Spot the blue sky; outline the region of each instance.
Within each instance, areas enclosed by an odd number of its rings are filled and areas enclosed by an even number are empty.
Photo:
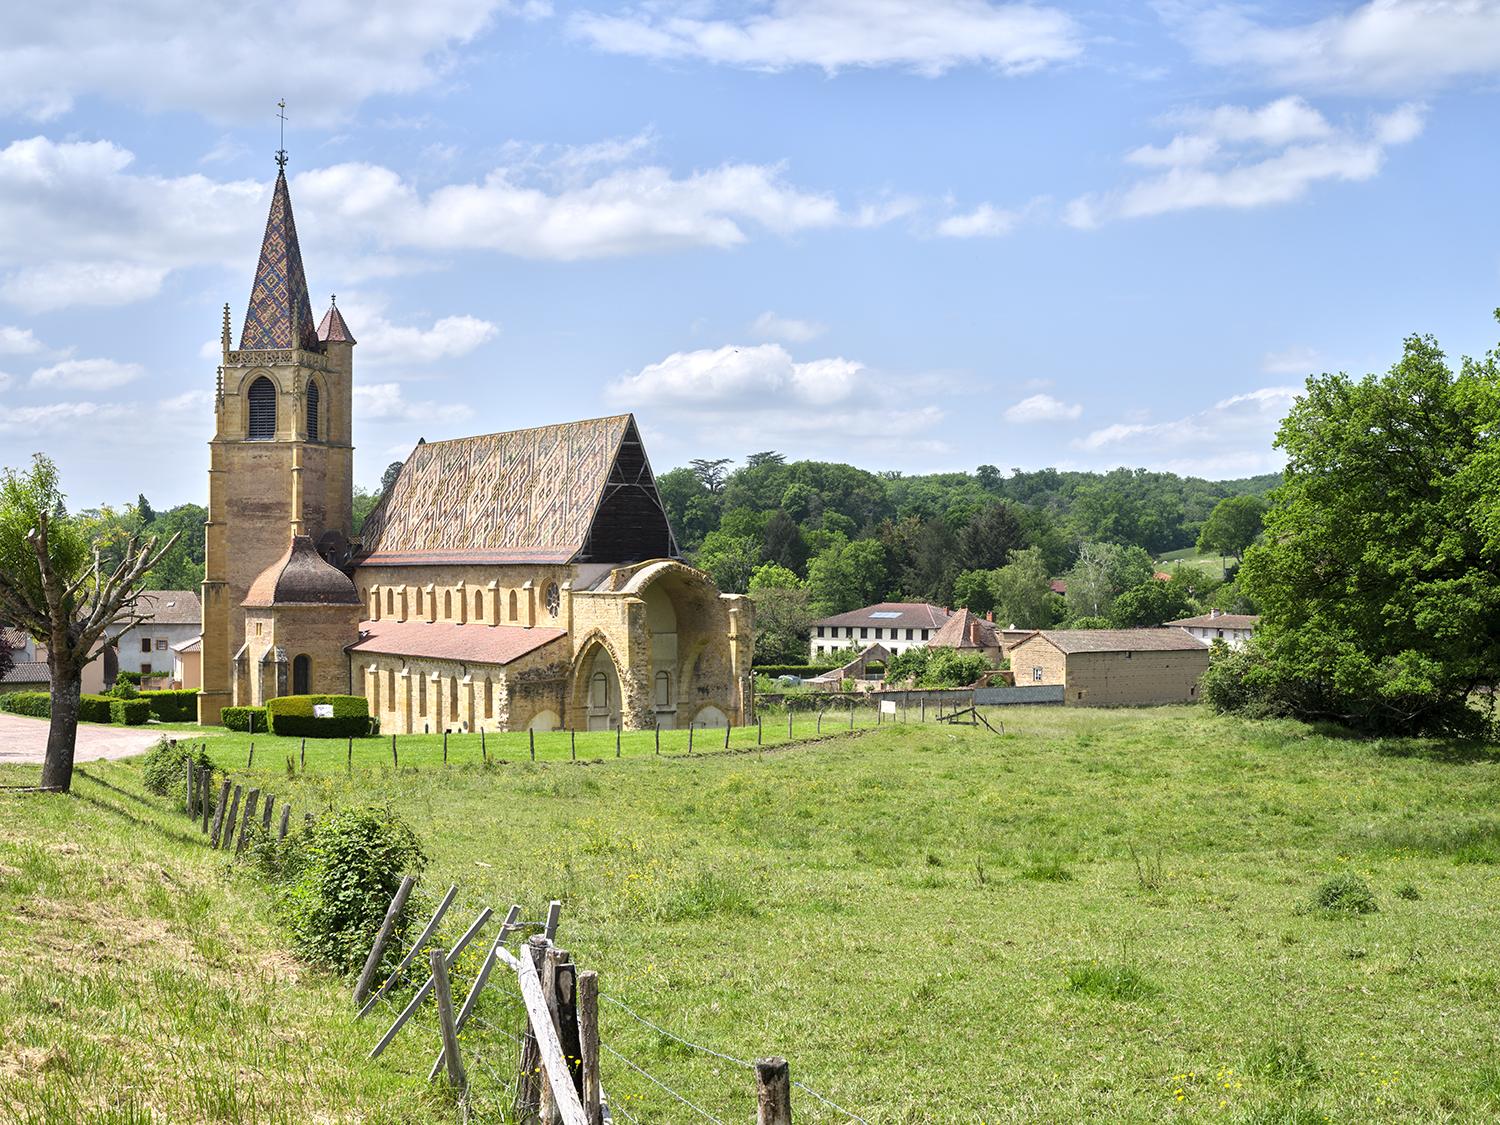
[[[1500,3],[1437,0],[1245,6],[1004,4],[975,0],[784,0],[739,4],[660,0],[633,7],[512,0],[287,0],[140,6],[87,0],[0,15],[0,464],[18,465],[39,448],[58,459],[73,503],[123,502],[143,490],[157,506],[203,498],[220,307],[229,302],[238,335],[274,173],[277,98],[288,100],[291,190],[316,312],[336,293],[356,336],[356,478],[368,485],[417,441],[635,410],[658,471],[700,456],[740,457],[762,449],[896,470],[1144,466],[1225,478],[1275,469],[1274,426],[1309,371],[1384,369],[1408,332],[1434,332],[1453,356],[1487,350],[1497,333],[1496,97],[1500,68]]]

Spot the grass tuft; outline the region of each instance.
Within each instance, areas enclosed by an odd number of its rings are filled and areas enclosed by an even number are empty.
[[[1122,963],[1108,964],[1095,962],[1070,969],[1067,984],[1068,990],[1077,994],[1123,1001],[1134,1001],[1147,999],[1160,993],[1162,989],[1132,965]]]
[[[1331,914],[1360,915],[1377,912],[1379,908],[1372,889],[1365,879],[1352,873],[1341,873],[1330,878],[1320,885],[1313,897],[1313,904],[1316,908]]]

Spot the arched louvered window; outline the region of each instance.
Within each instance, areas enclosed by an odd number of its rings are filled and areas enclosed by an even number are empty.
[[[248,390],[249,421],[248,436],[249,440],[273,440],[276,432],[276,388],[269,378],[262,376],[254,381]]]
[[[319,422],[319,389],[315,381],[308,384],[306,400],[306,417],[307,441],[320,441]]]

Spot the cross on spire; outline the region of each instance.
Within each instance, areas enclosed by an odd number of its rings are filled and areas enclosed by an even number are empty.
[[[284,98],[278,100],[278,116],[280,123],[280,147],[276,154],[276,161],[279,169],[284,170],[288,159],[284,144],[285,123],[287,119],[284,111],[286,106]]]

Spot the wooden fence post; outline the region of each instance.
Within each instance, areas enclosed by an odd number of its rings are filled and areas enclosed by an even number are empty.
[[[393,769],[399,771],[399,761],[397,751],[396,733],[392,733],[391,740],[391,747],[393,759]]]
[[[249,749],[247,759],[247,770],[253,766],[254,746],[253,740],[251,740],[249,744]]]
[[[518,1076],[516,1106],[516,1116],[524,1122],[537,1111],[542,1083],[540,1050],[533,1022],[529,1017],[521,1045],[518,1066]],[[548,940],[540,935],[533,935],[522,948],[520,955],[523,960],[528,960],[539,971],[544,967]]]
[[[448,765],[448,732],[446,728],[443,733],[443,761],[444,765]]]
[[[194,804],[195,788],[195,780],[192,759],[190,755],[185,761],[186,770],[185,787],[186,813],[191,818],[195,818],[196,809]]]
[[[816,729],[816,733],[820,735],[821,731],[821,722],[823,715],[823,710],[820,706],[817,711]]]
[[[462,1095],[466,1089],[467,1083],[460,1057],[454,1018],[454,1012],[445,951],[435,944],[430,950],[430,963],[439,1015],[444,1056],[450,1086]]]
[[[266,793],[265,798],[262,820],[262,830],[267,839],[269,839],[271,827],[273,811],[273,807],[275,803],[275,799],[273,795]]]
[[[487,752],[486,737],[484,728],[481,727],[480,731],[481,737],[481,745],[482,761],[485,765],[488,763]]]
[[[200,770],[200,789],[199,810],[201,817],[201,828],[204,833],[208,833],[210,822],[210,807],[211,769]]]
[[[536,759],[535,748],[535,730],[528,728],[530,758],[533,763]]]
[[[849,706],[849,728],[851,731],[854,729],[855,709],[854,701],[851,698]]]
[[[299,770],[305,773],[306,738],[302,738],[299,753]]]
[[[406,875],[397,889],[375,938],[363,969],[354,990],[354,1002],[359,1005],[364,1002],[373,984],[375,975],[389,939],[402,912],[415,882],[415,876]],[[290,809],[287,805],[283,818],[283,831],[285,830],[285,812]]]
[[[602,1109],[598,1009],[598,973],[593,970],[586,970],[577,974],[576,990],[577,1026],[579,1041],[578,1053],[582,1079],[580,1092],[588,1125],[602,1125]]]
[[[727,750],[730,748],[730,734],[732,729],[732,725],[728,719],[726,719],[725,735],[724,740],[724,749]]]
[[[576,730],[571,728],[569,729],[570,738],[570,752],[576,759]]]
[[[787,714],[788,732],[787,736],[789,741],[793,739],[793,712],[789,699],[787,702]]]
[[[780,1056],[756,1060],[757,1125],[791,1125],[790,1085],[789,1068],[786,1060]]]
[[[289,803],[283,803],[282,810],[277,837],[278,841],[284,841],[288,833],[291,808]]]
[[[655,724],[654,730],[655,754],[659,756],[661,751],[660,744],[660,735],[661,731],[659,718]]]
[[[757,746],[762,745],[763,739],[763,720],[761,715],[757,714]]]
[[[695,724],[690,721],[689,728],[688,753],[690,756],[693,752],[694,740],[694,730]]]
[[[623,717],[617,722],[616,731],[616,755],[618,759],[621,755],[621,745],[622,737]]]
[[[220,846],[226,850],[233,842],[242,793],[242,786],[236,784],[223,827],[223,834],[220,840]]]
[[[223,780],[213,815],[210,836],[211,848],[219,848],[222,827],[231,788],[231,783],[227,778]]]
[[[246,847],[251,826],[258,811],[259,800],[261,792],[259,788],[252,788],[247,793],[242,820],[235,850],[236,855],[240,854]]]
[[[346,772],[352,774],[352,735],[347,740]]]

